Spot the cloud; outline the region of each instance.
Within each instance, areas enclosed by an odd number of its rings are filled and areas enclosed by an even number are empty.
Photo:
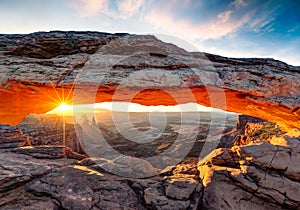
[[[119,2],[118,2],[117,6],[120,13],[120,18],[126,19],[131,17],[136,14],[142,5],[143,4],[143,0],[124,0]]]
[[[80,17],[93,17],[101,15],[105,15],[116,19],[118,18],[123,19],[127,19],[131,17],[137,13],[139,9],[142,5],[144,0],[121,0],[116,3],[116,5],[117,9],[112,9],[109,7],[110,3],[114,3],[112,1],[108,0],[74,0],[68,2],[68,6],[73,9],[78,13]]]
[[[151,10],[147,16],[146,14],[145,20],[155,28],[160,30],[164,30],[165,33],[176,35],[182,38],[188,38],[194,40],[198,40],[219,39],[223,37],[231,34],[235,32],[250,20],[251,15],[250,13],[246,14],[238,20],[232,18],[233,11],[229,10],[220,13],[214,18],[208,21],[199,23],[194,25],[190,20],[186,19],[182,19],[176,20],[172,12],[155,10]]]
[[[76,10],[80,17],[91,17],[99,15],[99,13],[107,13],[108,9],[107,10],[109,1],[107,0],[76,0],[74,1],[70,1],[68,2],[68,6],[73,9]]]
[[[277,11],[281,7],[277,6],[269,10],[267,10],[262,13],[255,14],[255,16],[256,18],[251,21],[248,25],[248,27],[258,34],[267,33],[271,32],[275,30],[274,26],[276,21]]]
[[[148,24],[161,33],[161,32],[191,39],[196,40],[218,39],[233,33],[237,31],[241,27],[250,19],[249,15],[247,14],[237,20],[232,17],[234,12],[233,10],[226,10],[207,20],[202,20],[195,24],[195,20],[184,18],[175,19],[179,17],[177,13],[178,9],[189,8],[192,6],[191,0],[176,0],[166,3],[165,1],[159,2],[149,1],[148,3],[143,0],[121,0],[117,1],[105,0],[72,0],[68,6],[72,8],[78,13],[80,17],[95,17],[101,15],[111,17],[116,20],[118,19],[125,20],[130,18],[139,13],[138,19],[142,17],[141,21],[145,21],[145,24]],[[240,5],[244,5],[244,0],[236,0],[234,4]],[[198,4],[197,6],[202,6]]]
[[[219,23],[224,23],[228,22],[231,17],[231,14],[234,12],[230,10],[223,12],[218,14],[217,18]]]
[[[237,8],[239,8],[247,6],[247,2],[246,4],[245,0],[234,0],[236,1],[232,2],[232,5]]]
[[[292,33],[298,30],[299,28],[299,26],[296,26],[292,28],[287,31],[288,33]]]
[[[252,30],[257,33],[270,32],[274,30],[273,26],[275,25],[272,23],[275,19],[274,17],[262,16],[264,17],[254,19],[249,25],[250,29],[254,29]]]

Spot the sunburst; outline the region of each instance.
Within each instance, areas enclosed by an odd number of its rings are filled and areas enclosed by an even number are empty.
[[[55,94],[49,94],[45,91],[41,92],[49,98],[50,98],[52,102],[48,103],[51,107],[55,106],[57,107],[52,110],[46,113],[49,114],[56,114],[62,116],[62,134],[63,146],[66,146],[66,121],[65,116],[72,116],[73,110],[72,99],[71,101],[70,97],[75,85],[76,79],[75,79],[72,84],[71,88],[69,89],[68,87],[67,95],[63,84],[61,86],[61,91],[60,95],[57,90],[58,86],[53,83],[51,83],[52,89]]]

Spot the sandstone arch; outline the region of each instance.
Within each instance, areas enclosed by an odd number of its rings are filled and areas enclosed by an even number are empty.
[[[22,121],[24,117],[30,113],[44,113],[54,108],[58,105],[56,101],[59,97],[65,97],[72,94],[73,83],[79,71],[84,68],[91,69],[89,79],[76,85],[88,92],[95,76],[102,74],[101,68],[96,71],[92,67],[98,66],[102,59],[115,59],[121,55],[127,57],[117,65],[113,65],[106,79],[99,87],[96,102],[111,101],[114,93],[120,82],[132,72],[143,69],[151,74],[152,70],[163,72],[171,72],[179,77],[191,90],[199,104],[211,106],[206,89],[208,87],[213,94],[218,98],[219,91],[224,92],[226,97],[226,107],[223,102],[213,104],[217,108],[253,116],[276,122],[286,128],[300,128],[300,123],[297,110],[300,97],[300,68],[272,59],[236,59],[201,53],[189,53],[174,45],[165,43],[152,36],[145,35],[111,34],[95,32],[42,32],[26,35],[0,35],[0,64],[1,68],[0,81],[0,94],[1,98],[0,111],[0,123],[15,125]],[[175,101],[151,86],[147,87],[131,101],[145,105],[175,105]],[[158,89],[166,90],[181,103],[191,102],[191,98],[186,97],[185,89],[177,84],[172,85],[172,81],[167,81],[157,76]],[[119,101],[127,101],[132,99],[130,93],[136,91],[138,85],[144,87],[143,78],[139,78],[140,83],[133,83],[120,89]],[[191,71],[194,67],[198,68],[200,74],[205,74],[209,80],[204,86],[202,81]],[[112,52],[104,48],[112,43],[116,50]]]

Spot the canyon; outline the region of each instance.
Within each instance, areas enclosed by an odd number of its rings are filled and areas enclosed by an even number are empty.
[[[269,58],[228,58],[200,52],[188,52],[170,43],[165,43],[150,35],[113,34],[97,32],[70,32],[54,31],[20,35],[0,35],[0,99],[0,208],[9,209],[215,209],[300,209],[300,125],[299,114],[300,68]],[[87,104],[110,101],[129,101],[145,105],[173,105],[193,102],[237,113],[226,115],[224,122],[221,114],[213,119],[209,113],[200,113],[200,122],[195,117],[196,113],[176,114],[166,113],[167,121],[165,129],[157,136],[158,130],[150,128],[148,115],[133,113],[131,118],[135,132],[140,131],[147,133],[146,137],[155,137],[155,141],[144,144],[142,136],[134,135],[136,142],[131,142],[121,135],[118,127],[126,131],[131,129],[125,122],[115,127],[111,119],[102,113],[99,118],[71,123],[65,117],[43,114],[64,103]],[[84,134],[84,130],[93,131],[97,126],[111,146],[123,155],[113,157],[95,153],[85,143],[95,144],[90,131]],[[171,147],[171,152],[162,158],[170,165],[160,165],[150,159],[163,153]],[[176,131],[180,122],[185,125],[182,134]],[[155,122],[161,122],[159,116],[152,116]],[[214,127],[213,135],[209,136],[209,127]],[[171,164],[178,156],[181,161],[175,164]],[[117,113],[117,119],[122,119],[123,113]],[[188,147],[188,154],[182,153]],[[194,131],[197,135],[191,136]]]

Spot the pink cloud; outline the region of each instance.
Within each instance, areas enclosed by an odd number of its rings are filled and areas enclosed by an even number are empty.
[[[72,0],[69,6],[76,10],[81,17],[91,17],[103,15],[117,19],[128,19],[137,14],[139,14],[138,18],[144,17],[141,21],[144,21],[146,25],[149,24],[149,28],[152,32],[154,28],[160,33],[175,35],[181,38],[186,38],[192,41],[196,40],[219,39],[223,37],[234,33],[246,23],[250,20],[250,14],[245,14],[241,19],[235,19],[232,17],[234,12],[231,10],[227,10],[218,14],[214,17],[207,21],[201,21],[195,24],[189,19],[182,18],[177,20],[176,17],[176,12],[179,7],[182,8],[191,6],[191,0],[174,0],[171,2],[165,3],[164,1],[161,5],[154,4],[154,1],[134,0],[121,0],[115,3],[115,9],[112,9],[110,0]],[[243,5],[244,0],[235,0],[236,4]],[[142,10],[146,8],[148,10]]]
[[[138,12],[139,9],[143,3],[143,0],[122,0],[124,1],[119,1],[117,4],[118,10],[120,13],[120,15],[119,16],[124,19],[130,18],[131,17]]]
[[[155,28],[161,30],[169,34],[176,35],[182,38],[186,38],[194,40],[198,40],[219,39],[223,37],[231,34],[235,32],[250,20],[251,14],[246,14],[241,18],[237,20],[233,19],[232,16],[233,11],[228,10],[218,14],[217,17],[205,22],[197,24],[192,24],[188,19],[175,20],[175,18],[171,12],[165,11],[151,10],[147,16],[146,14],[145,20]]]
[[[113,10],[109,8],[109,6],[110,0],[74,0],[68,2],[68,6],[73,9],[78,13],[80,17],[93,17],[101,15],[105,15],[110,17],[117,18],[126,19],[131,17],[138,12],[139,8],[143,5],[143,0],[121,0],[116,3],[117,9],[118,10]]]
[[[219,23],[224,23],[228,22],[231,17],[231,14],[234,12],[230,10],[223,12],[218,14],[217,19]]]
[[[69,1],[68,3],[68,6],[73,9],[76,10],[80,17],[91,17],[99,15],[99,13],[107,13],[108,3],[110,1],[106,0],[77,0],[73,1]]]

